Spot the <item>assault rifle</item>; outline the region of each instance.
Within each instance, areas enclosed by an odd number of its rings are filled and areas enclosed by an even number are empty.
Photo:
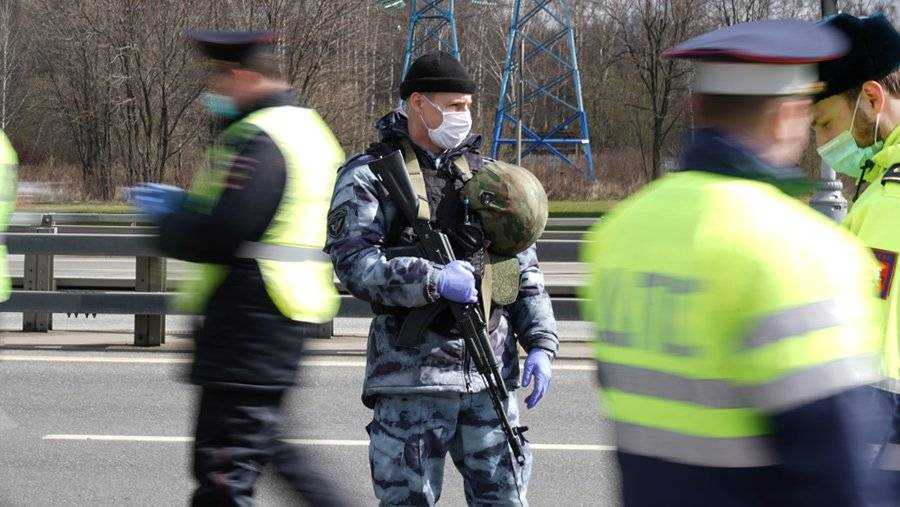
[[[509,396],[487,334],[485,319],[477,303],[467,304],[439,301],[422,310],[414,311],[408,315],[403,327],[407,329],[407,324],[427,326],[429,320],[437,311],[450,307],[457,327],[463,336],[465,344],[479,374],[484,378],[491,401],[514,457],[520,466],[525,464],[525,457],[522,448],[524,427],[512,428],[502,404]],[[428,219],[418,217],[419,199],[412,185],[401,151],[397,151],[367,164],[383,185],[389,197],[412,227],[417,241],[417,256],[421,257],[440,265],[445,265],[456,259],[452,247],[446,235],[433,227]],[[409,335],[404,329],[400,335]]]

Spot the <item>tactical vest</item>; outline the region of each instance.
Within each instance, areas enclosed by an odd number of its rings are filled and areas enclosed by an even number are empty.
[[[375,157],[398,149],[402,151],[413,187],[419,197],[419,218],[428,218],[435,227],[447,235],[457,258],[471,263],[475,268],[476,280],[482,300],[484,314],[486,319],[490,318],[492,306],[501,306],[513,303],[518,295],[518,261],[514,258],[498,259],[487,252],[485,237],[476,217],[470,216],[468,205],[462,197],[462,187],[483,165],[484,157],[468,149],[451,151],[442,157],[434,175],[426,176],[412,144],[407,138],[374,145],[367,153]],[[416,242],[411,226],[399,215],[386,233],[387,255],[392,258],[392,250],[401,252]],[[447,311],[437,317],[430,328],[438,333],[452,336],[457,334],[451,312]],[[408,308],[387,307],[373,302],[373,312],[377,314],[389,313],[397,315],[404,315],[409,312]]]
[[[18,160],[17,154],[5,134],[0,130],[0,231],[5,231],[9,223],[9,219],[14,207],[16,195],[16,179]],[[8,300],[11,289],[11,282],[8,275],[7,256],[7,249],[5,244],[0,244],[0,301]]]
[[[268,293],[277,308],[287,317],[296,321],[315,323],[327,322],[336,315],[339,304],[330,258],[321,251],[324,246],[329,203],[337,172],[327,169],[338,167],[343,159],[343,152],[329,128],[314,110],[288,106],[260,109],[228,127],[210,150],[208,168],[198,174],[184,207],[195,212],[210,213],[222,194],[230,163],[236,154],[234,146],[261,130],[272,139],[284,157],[287,175],[284,194],[271,223],[258,242],[246,242],[239,247],[235,257],[256,259]],[[228,274],[229,266],[202,263],[199,267],[199,275],[188,289],[182,302],[187,309],[201,311]]]

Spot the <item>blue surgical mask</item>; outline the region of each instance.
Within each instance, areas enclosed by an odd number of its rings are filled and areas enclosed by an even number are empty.
[[[232,119],[236,118],[240,115],[240,111],[232,98],[224,95],[213,93],[204,93],[201,98],[203,105],[212,115],[228,119]]]
[[[824,145],[818,148],[818,153],[824,162],[837,172],[844,174],[858,180],[862,174],[864,163],[877,154],[883,147],[883,141],[877,141],[877,134],[880,122],[880,112],[876,117],[875,134],[876,142],[868,147],[860,147],[851,133],[859,105],[860,96],[858,96],[849,128]]]

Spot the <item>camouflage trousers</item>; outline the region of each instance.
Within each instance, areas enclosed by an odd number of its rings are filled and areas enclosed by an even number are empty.
[[[483,391],[478,393],[453,393],[380,396],[375,406],[373,421],[366,427],[370,437],[369,456],[375,494],[381,505],[434,505],[441,496],[445,458],[449,452],[464,481],[466,499],[469,505],[494,505],[527,506],[525,497],[532,464],[531,450],[525,444],[526,464],[521,468],[514,462],[487,393]],[[518,406],[515,396],[511,396],[505,405],[508,417],[514,428],[518,423]]]

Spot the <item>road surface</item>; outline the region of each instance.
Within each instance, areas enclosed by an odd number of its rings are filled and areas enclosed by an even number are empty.
[[[190,356],[171,352],[120,352],[5,350],[0,355],[0,489],[0,505],[185,505],[190,493],[189,452],[196,389],[179,380]],[[610,426],[598,416],[593,367],[589,361],[558,361],[550,392],[538,408],[523,415],[530,439],[535,445],[535,470],[528,496],[532,506],[618,506],[618,484]],[[372,416],[359,400],[363,361],[358,357],[308,356],[298,388],[288,402],[289,417],[284,434],[302,447],[362,505],[375,505],[368,473],[365,425]],[[262,481],[258,493],[259,506],[289,505],[282,486],[270,476]],[[464,505],[461,482],[449,460],[441,505]]]

